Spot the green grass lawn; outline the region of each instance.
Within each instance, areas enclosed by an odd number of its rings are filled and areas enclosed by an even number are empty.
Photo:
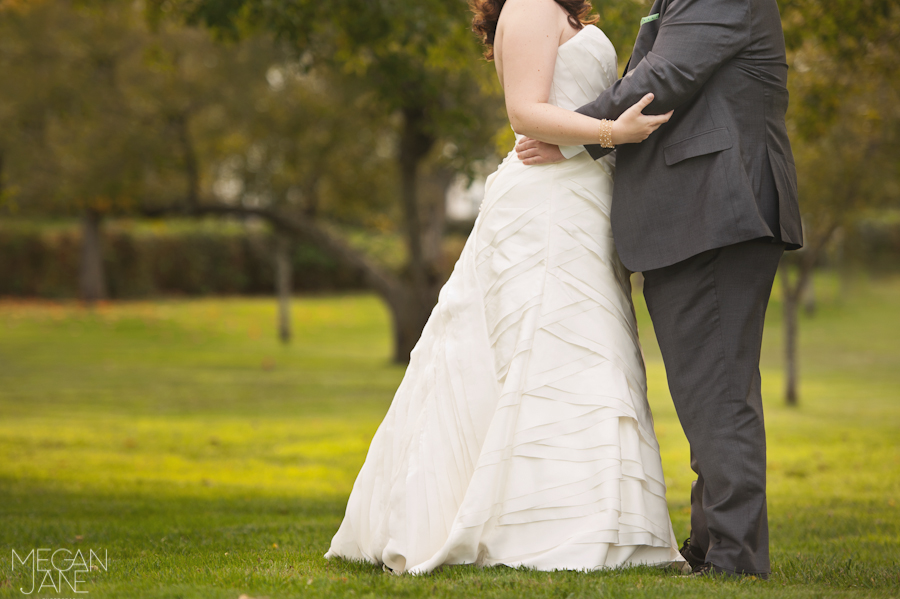
[[[0,598],[22,597],[31,587],[31,572],[11,569],[11,550],[24,554],[34,548],[93,550],[109,557],[108,568],[89,572],[84,597],[395,597],[783,597],[900,597],[900,284],[900,279],[867,284],[839,302],[831,279],[820,280],[818,315],[802,320],[802,404],[795,410],[781,405],[780,304],[772,303],[762,363],[769,444],[769,501],[774,572],[771,582],[698,580],[647,568],[591,573],[546,573],[500,568],[453,567],[419,578],[391,576],[370,565],[328,561],[321,558],[339,524],[352,482],[404,370],[389,364],[388,314],[373,296],[306,298],[295,303],[295,343],[284,348],[274,340],[275,302],[265,299],[220,299],[112,304],[89,312],[72,303],[0,302]],[[669,489],[670,509],[678,538],[688,534],[689,452],[666,390],[665,375],[642,300],[637,298],[653,406]],[[30,597],[75,597],[68,586],[58,593],[46,588]]]

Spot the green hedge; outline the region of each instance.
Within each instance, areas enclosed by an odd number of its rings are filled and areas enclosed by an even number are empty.
[[[112,298],[140,298],[164,295],[273,294],[274,286],[273,237],[263,227],[247,227],[239,223],[205,222],[159,222],[111,221],[103,225],[104,262],[109,293]],[[63,298],[76,297],[78,293],[78,270],[80,255],[80,230],[77,223],[50,223],[0,222],[0,295]],[[340,265],[311,243],[296,243],[292,252],[295,291],[310,292],[363,289],[364,284],[360,273]]]

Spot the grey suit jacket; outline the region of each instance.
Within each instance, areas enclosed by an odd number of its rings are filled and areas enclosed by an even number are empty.
[[[625,76],[578,112],[597,118],[615,119],[650,91],[656,95],[645,114],[662,114],[675,108],[673,118],[642,143],[619,146],[611,217],[614,237],[621,260],[631,271],[644,271],[671,265],[704,251],[762,237],[771,237],[794,249],[803,245],[794,162],[785,122],[788,99],[784,37],[776,0],[656,0],[650,14],[660,16],[642,25]],[[610,151],[597,146],[586,146],[595,160]]]

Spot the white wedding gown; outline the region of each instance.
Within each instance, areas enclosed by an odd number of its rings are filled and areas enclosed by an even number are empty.
[[[664,565],[681,562],[668,513],[659,450],[646,397],[646,381],[631,298],[629,276],[615,252],[609,221],[613,168],[612,160],[593,161],[586,153],[557,165],[524,166],[512,151],[488,181],[481,213],[414,351],[407,371],[354,484],[343,521],[327,555],[384,564],[396,572],[424,573],[446,564],[502,564],[548,570],[581,570],[640,564]],[[616,77],[616,51],[601,30],[589,25],[559,48],[550,102],[571,110],[596,98]]]

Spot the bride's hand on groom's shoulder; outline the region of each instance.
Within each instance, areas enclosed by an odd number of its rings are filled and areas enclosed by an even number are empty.
[[[538,165],[558,163],[566,159],[557,145],[550,144],[532,139],[528,137],[525,137],[516,144],[515,148],[518,158],[526,165]]]

